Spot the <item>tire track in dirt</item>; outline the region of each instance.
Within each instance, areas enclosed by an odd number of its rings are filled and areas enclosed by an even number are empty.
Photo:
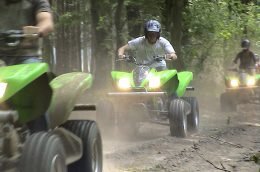
[[[236,113],[224,114],[217,111],[205,110],[204,108],[201,112],[201,123],[200,132],[183,139],[169,136],[168,127],[157,126],[148,124],[148,127],[138,136],[146,135],[146,139],[140,139],[136,138],[136,140],[130,139],[115,138],[109,141],[104,140],[104,148],[105,152],[104,159],[105,165],[104,172],[151,172],[155,171],[161,172],[180,171],[228,171],[251,172],[259,170],[259,166],[249,159],[251,156],[260,151],[260,127],[258,126],[260,123],[260,117],[256,109],[256,113],[252,113],[252,107],[245,117],[243,113]],[[152,133],[156,133],[156,126],[160,134],[155,134],[149,138],[147,134],[151,135],[149,127],[154,128]],[[115,147],[111,149],[114,145]]]

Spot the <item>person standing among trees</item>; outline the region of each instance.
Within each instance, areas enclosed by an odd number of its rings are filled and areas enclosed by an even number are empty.
[[[118,51],[118,57],[121,59],[125,57],[125,51],[132,50],[136,53],[137,61],[137,62],[142,63],[148,63],[152,61],[153,57],[160,56],[165,56],[167,60],[173,60],[177,59],[175,52],[173,47],[168,40],[160,36],[161,30],[161,25],[158,21],[154,20],[150,20],[145,23],[144,28],[144,36],[139,37],[134,39],[130,41],[125,45],[119,48]],[[157,69],[157,71],[165,70],[167,69],[165,60],[163,60],[152,64],[151,67],[153,67]]]

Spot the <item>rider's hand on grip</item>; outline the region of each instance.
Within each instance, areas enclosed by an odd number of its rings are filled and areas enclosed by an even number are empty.
[[[24,33],[26,38],[37,38],[41,36],[41,33],[39,31],[39,27],[33,26],[24,26],[23,29],[23,33]]]
[[[125,59],[127,57],[124,55],[118,55],[118,58],[121,59]]]
[[[174,54],[166,54],[165,56],[165,60],[176,60],[177,58],[178,57]]]
[[[24,34],[38,34],[39,32],[39,27],[31,26],[24,26],[23,29]]]

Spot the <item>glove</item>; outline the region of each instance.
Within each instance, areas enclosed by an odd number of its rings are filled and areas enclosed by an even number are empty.
[[[176,60],[177,58],[177,56],[175,55],[170,54],[166,54],[165,56],[165,60]]]
[[[124,59],[125,57],[125,55],[118,55],[119,60],[120,59]]]

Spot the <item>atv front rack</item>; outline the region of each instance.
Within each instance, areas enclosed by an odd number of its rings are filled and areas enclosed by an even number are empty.
[[[96,106],[91,104],[76,104],[73,109],[73,111],[82,111],[86,110],[91,111],[95,111],[96,110]]]
[[[134,101],[140,102],[144,102],[152,98],[153,97],[165,97],[167,96],[167,92],[110,92],[107,94],[109,98],[115,100],[113,101],[121,102],[121,103],[125,101],[132,102],[136,102]]]
[[[145,97],[158,96],[163,96],[168,94],[165,92],[111,92],[107,94],[109,95],[107,96],[141,96]]]
[[[230,91],[234,90],[232,91],[244,90],[248,90],[252,89],[253,90],[260,89],[260,87],[258,86],[239,86],[241,87],[230,88],[232,87],[226,88],[226,90]]]

